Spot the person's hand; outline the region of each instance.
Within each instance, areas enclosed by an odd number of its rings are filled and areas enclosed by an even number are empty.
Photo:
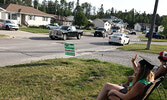
[[[114,94],[114,92],[118,91],[116,90],[110,90],[107,95],[109,96]]]
[[[133,57],[131,61],[134,62],[138,56],[137,53],[134,58]]]

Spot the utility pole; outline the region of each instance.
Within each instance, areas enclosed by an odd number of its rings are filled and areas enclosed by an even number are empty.
[[[151,28],[149,32],[149,38],[147,44],[147,48],[145,49],[149,50],[150,48],[152,38],[154,26],[155,22],[157,9],[159,0],[156,0],[155,3],[154,10],[151,23]]]

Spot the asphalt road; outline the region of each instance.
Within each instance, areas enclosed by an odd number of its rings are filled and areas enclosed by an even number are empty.
[[[120,46],[116,45],[109,45],[108,42],[108,38],[97,37],[93,37],[93,35],[91,34],[82,37],[80,41],[75,38],[71,38],[65,41],[63,40],[50,40],[47,35],[35,34],[26,32],[18,31],[6,31],[0,30],[0,34],[5,34],[11,36],[8,38],[0,38],[0,64],[1,68],[3,66],[17,64],[26,63],[45,59],[62,58],[66,58],[71,57],[64,54],[64,42],[70,43],[74,43],[75,44],[76,52],[76,57],[79,58],[84,58],[91,59],[95,58],[103,61],[107,61],[116,63],[128,66],[132,66],[130,62],[131,58],[135,56],[136,52],[122,51],[117,50],[116,48]],[[140,53],[140,55],[146,56],[157,62],[158,65],[159,63],[157,56],[159,55],[153,54]],[[136,43],[140,42],[140,40],[137,35],[130,35],[131,42],[129,43]]]

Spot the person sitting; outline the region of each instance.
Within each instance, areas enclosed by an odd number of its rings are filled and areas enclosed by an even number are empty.
[[[162,76],[165,76],[167,72],[167,52],[166,51],[162,51],[162,53],[161,51],[158,57],[159,61],[160,59],[161,64],[159,68],[155,70],[155,79],[156,79]]]
[[[137,66],[137,67],[139,70],[136,74],[134,79],[133,80],[132,84],[129,84],[129,89],[123,87],[115,84],[107,83],[105,84],[98,95],[97,100],[106,100],[109,96],[109,99],[114,100],[121,100],[119,99],[128,100],[141,100],[141,98],[144,93],[145,86],[147,86],[150,82],[154,81],[154,77],[152,71],[151,71],[154,66],[154,65],[149,62],[145,59],[144,59],[140,61],[139,62]]]
[[[165,76],[167,72],[167,62],[166,64],[167,60],[167,52],[165,51],[163,51],[159,53],[158,59],[160,60],[161,64],[158,68],[156,67],[152,70],[154,73],[155,78],[153,79],[156,79],[162,76]],[[128,80],[124,83],[123,82],[122,86],[127,87],[129,84],[130,81],[131,83],[133,79],[135,74],[138,70],[137,69],[135,59],[136,61],[137,56],[136,54],[136,57],[132,59],[133,68],[134,70],[134,74],[132,76],[128,76]]]

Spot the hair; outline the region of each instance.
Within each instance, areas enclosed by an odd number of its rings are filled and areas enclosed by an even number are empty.
[[[153,75],[153,73],[149,67],[149,65],[141,63],[141,60],[139,63],[140,65],[140,69],[136,76],[133,80],[132,82],[133,84],[131,87],[133,87],[138,81],[143,79],[147,79],[148,81],[151,80],[151,79]],[[130,89],[131,89],[132,88],[130,88]]]
[[[164,62],[167,62],[167,60],[163,59],[163,57],[162,56],[158,56],[158,59]]]

